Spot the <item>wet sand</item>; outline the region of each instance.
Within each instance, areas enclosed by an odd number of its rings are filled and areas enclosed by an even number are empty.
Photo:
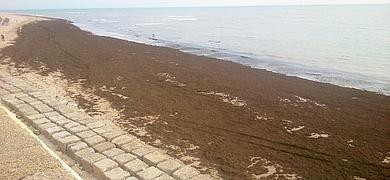
[[[167,150],[169,154],[184,160],[199,162],[188,156],[199,158],[203,167],[215,167],[224,179],[276,178],[301,177],[308,179],[351,179],[361,177],[372,179],[383,179],[390,176],[390,165],[386,158],[390,159],[390,97],[348,88],[325,84],[251,68],[236,63],[187,54],[172,49],[152,46],[112,38],[96,36],[81,30],[65,21],[43,21],[27,25],[21,30],[14,46],[9,46],[0,51],[2,63],[7,64],[6,58],[11,57],[11,62],[21,69],[29,67],[40,71],[43,76],[60,70],[68,80],[80,84],[85,88],[92,89],[93,93],[108,100],[114,108],[121,112],[121,118],[115,119],[115,123],[143,140]],[[94,102],[74,94],[81,107],[94,111]]]

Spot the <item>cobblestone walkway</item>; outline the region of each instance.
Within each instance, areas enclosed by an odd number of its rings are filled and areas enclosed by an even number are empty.
[[[0,179],[76,179],[73,175],[62,166],[58,159],[57,159],[50,154],[34,136],[30,130],[19,121],[9,116],[4,108],[0,108]]]
[[[0,77],[0,95],[3,104],[14,111],[28,124],[35,128],[45,136],[63,152],[72,158],[78,163],[87,171],[99,179],[127,179],[129,180],[142,179],[168,180],[173,179],[185,180],[189,179],[194,180],[204,180],[211,179],[211,177],[200,173],[197,169],[185,164],[179,160],[175,159],[155,148],[142,142],[134,136],[127,134],[111,124],[91,117],[84,112],[66,102],[62,102],[41,90],[29,86],[21,80],[13,77]]]

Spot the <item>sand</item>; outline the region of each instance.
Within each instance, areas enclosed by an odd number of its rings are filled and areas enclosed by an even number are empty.
[[[390,97],[373,93],[321,83],[250,68],[236,63],[187,54],[172,49],[152,46],[105,37],[100,37],[81,30],[65,21],[43,21],[25,26],[13,46],[9,46],[1,50],[2,65],[17,67],[15,75],[22,76],[29,73],[37,73],[44,78],[56,74],[70,85],[64,87],[72,98],[76,99],[81,107],[90,113],[101,112],[102,114],[114,111],[112,121],[129,132],[148,142],[166,150],[169,154],[197,165],[200,170],[205,171],[216,169],[224,179],[288,178],[295,179],[302,177],[312,179],[351,179],[355,177],[373,179],[382,179],[390,175],[390,166],[387,160],[389,150],[388,135],[390,131]],[[79,91],[72,91],[76,85]],[[111,108],[103,111],[106,106]],[[81,91],[89,92],[83,95]]]
[[[3,48],[12,45],[14,41],[17,37],[19,32],[23,29],[23,25],[31,23],[37,21],[42,20],[46,19],[45,18],[29,16],[24,16],[11,14],[5,13],[0,13],[0,18],[2,18],[2,22],[0,22],[0,34],[4,35],[5,37],[5,41],[0,40],[0,48]],[[7,17],[9,20],[9,22],[4,24],[2,23]]]

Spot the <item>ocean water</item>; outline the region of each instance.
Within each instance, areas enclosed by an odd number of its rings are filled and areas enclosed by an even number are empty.
[[[66,10],[43,10],[21,11],[30,14],[64,18],[71,21],[81,28],[99,35],[109,36],[144,43],[175,48],[185,52],[214,57],[236,62],[256,68],[265,69],[275,72],[346,87],[351,87],[376,92],[390,96],[390,5],[322,5],[317,6],[277,6],[198,8],[161,8],[139,9],[88,9]]]

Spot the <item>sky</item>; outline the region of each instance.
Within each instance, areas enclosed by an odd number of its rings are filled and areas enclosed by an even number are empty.
[[[0,0],[0,10],[23,9],[58,9],[81,8],[127,8],[150,7],[187,7],[220,6],[245,6],[268,5],[285,5],[308,4],[382,4],[384,3],[389,4],[390,0]]]

